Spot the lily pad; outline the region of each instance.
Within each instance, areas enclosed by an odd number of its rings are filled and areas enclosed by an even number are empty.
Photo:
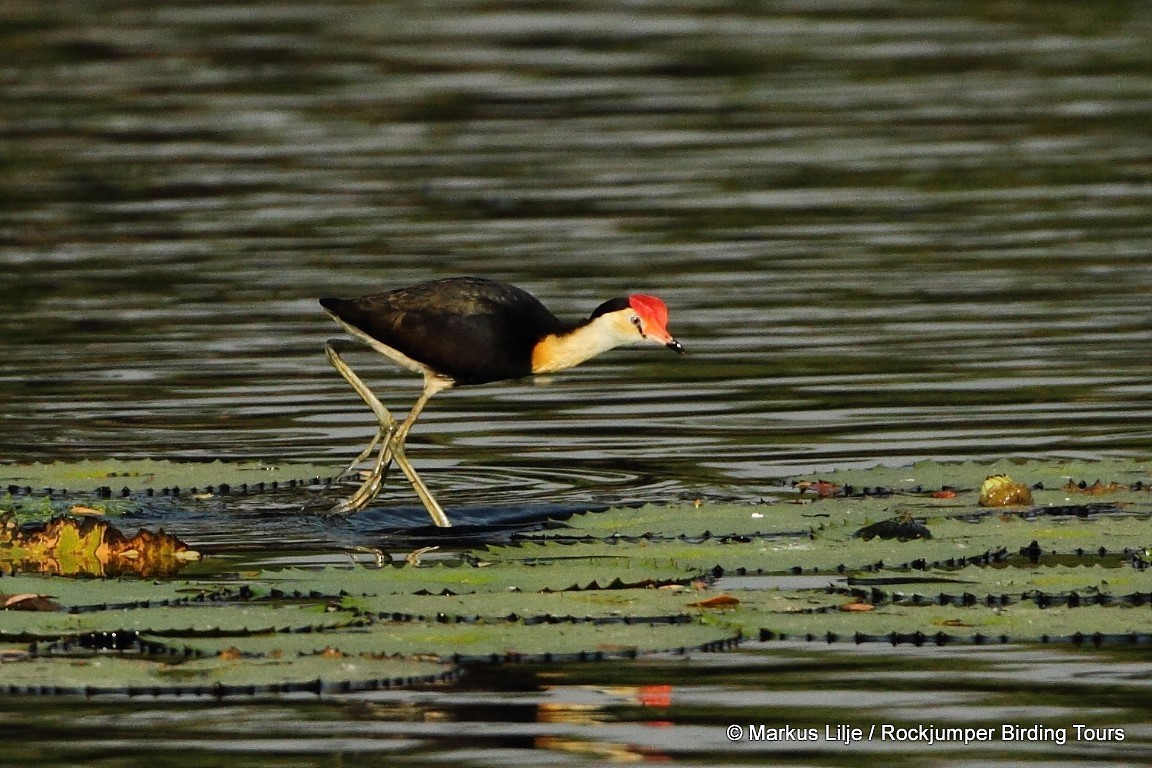
[[[1029,602],[992,611],[979,607],[933,606],[884,606],[868,612],[830,611],[818,613],[764,613],[756,615],[755,610],[746,606],[729,618],[744,626],[759,624],[761,639],[868,641],[891,642],[894,635],[909,636],[919,634],[926,638],[941,635],[940,642],[981,642],[981,638],[993,638],[998,642],[1071,642],[1097,634],[1116,642],[1152,642],[1149,626],[1149,609],[1128,609],[1102,606],[1041,608]]]
[[[341,607],[384,619],[451,623],[513,618],[527,622],[547,622],[564,619],[609,622],[672,620],[696,613],[688,605],[699,596],[691,589],[617,589],[550,592],[496,592],[461,595],[428,595],[392,594],[344,598]]]
[[[103,695],[200,695],[204,696],[249,695],[306,692],[321,694],[439,682],[455,676],[455,667],[431,661],[399,658],[334,658],[316,655],[240,660],[223,657],[195,659],[174,663],[107,655],[93,655],[88,657],[56,658],[32,658],[5,662],[0,680],[0,693],[84,696]]]
[[[247,591],[241,583],[224,584],[163,580],[68,578],[61,576],[19,575],[5,577],[0,582],[3,592],[45,595],[54,599],[67,611],[74,612],[181,604],[215,602],[225,599],[235,600]]]
[[[243,636],[284,632],[318,631],[346,626],[355,621],[349,614],[325,613],[322,606],[291,606],[277,607],[248,605],[242,606],[219,605],[210,607],[200,606],[159,607],[124,610],[95,611],[73,614],[61,612],[0,611],[0,640],[51,639],[87,633],[145,633],[175,637],[216,636]]]
[[[543,531],[454,539],[423,559],[384,567],[338,566],[228,573],[188,580],[69,579],[19,576],[0,584],[14,606],[49,610],[0,612],[0,636],[15,644],[9,656],[43,678],[43,691],[270,692],[347,689],[430,677],[363,668],[398,655],[471,664],[600,660],[696,649],[721,650],[742,637],[901,642],[1152,642],[1145,617],[1152,600],[1152,568],[1148,568],[1152,503],[1146,464],[1120,461],[1095,464],[932,464],[844,473],[783,485],[774,503],[751,505],[700,503],[618,509],[572,516]],[[111,487],[111,479],[203,486],[214,497],[232,493],[231,481],[264,469],[193,465],[186,476],[164,462],[112,464],[118,468],[87,466],[77,476]],[[978,491],[985,476],[999,473],[1029,488],[1031,506],[982,507]],[[15,674],[0,679],[13,692],[35,688]],[[64,683],[69,665],[85,668],[86,682]],[[227,515],[227,504],[197,506],[197,515]],[[264,476],[247,491],[275,490]],[[169,506],[188,498],[170,488]],[[86,525],[74,525],[78,552]],[[20,504],[36,498],[16,489]],[[48,507],[63,503],[55,491]]]
[[[1060,490],[1070,481],[1091,484],[1098,480],[1121,483],[1127,487],[1140,482],[1146,487],[1152,479],[1152,461],[1131,459],[1107,459],[1096,461],[1045,461],[1003,459],[990,462],[968,462],[960,463],[923,461],[907,466],[891,466],[881,465],[864,469],[846,469],[826,473],[820,476],[840,487],[853,486],[856,490],[879,487],[906,490],[918,488],[925,493],[948,486],[967,490],[975,496],[987,476],[1004,475],[1029,486],[1039,485],[1048,490]]]
[[[690,581],[698,573],[693,568],[675,563],[658,563],[636,562],[619,550],[615,556],[600,556],[589,558],[561,558],[559,562],[545,562],[536,567],[519,563],[489,560],[484,552],[478,564],[439,564],[417,567],[406,565],[386,566],[382,568],[328,568],[316,571],[293,569],[261,572],[249,582],[256,594],[268,594],[272,589],[282,594],[360,595],[417,593],[424,594],[453,594],[527,592],[657,586],[664,584]]]
[[[170,491],[203,492],[223,494],[257,492],[286,487],[322,482],[334,474],[333,467],[309,464],[293,464],[277,465],[260,462],[176,462],[157,460],[111,460],[97,461],[85,460],[78,462],[61,462],[0,465],[0,488],[8,487],[10,493],[43,494],[50,488],[54,494],[107,492],[114,496]]]
[[[532,624],[516,621],[483,621],[464,624],[444,624],[433,622],[378,622],[362,629],[337,633],[280,635],[252,638],[243,645],[246,650],[265,656],[273,654],[318,653],[326,649],[349,655],[406,655],[457,663],[544,663],[634,658],[640,655],[726,649],[738,641],[740,632],[730,625],[691,620],[683,623],[656,623],[606,624],[570,621],[544,624]],[[225,639],[204,638],[186,641],[185,647],[204,653],[216,653],[230,646]]]

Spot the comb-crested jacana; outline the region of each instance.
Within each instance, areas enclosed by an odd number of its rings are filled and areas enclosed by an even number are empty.
[[[353,496],[330,509],[333,514],[345,514],[361,510],[377,495],[390,462],[396,461],[438,527],[452,524],[406,457],[404,445],[411,428],[432,396],[455,386],[474,385],[559,371],[576,365],[619,345],[655,343],[683,354],[685,348],[667,331],[667,307],[659,298],[640,294],[605,301],[585,320],[570,324],[559,319],[531,294],[512,285],[477,277],[457,277],[427,282],[405,288],[350,299],[320,298],[320,304],[347,332],[401,366],[424,375],[424,389],[402,424],[397,421],[339,354],[340,340],[330,340],[326,346],[328,360],[374,412],[380,424],[377,434],[348,470],[365,460],[379,444],[373,469]]]

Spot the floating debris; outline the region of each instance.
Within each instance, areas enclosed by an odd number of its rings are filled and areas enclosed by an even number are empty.
[[[1032,505],[1033,501],[1031,489],[1025,484],[1013,482],[1009,476],[1001,474],[987,476],[981,486],[978,504],[985,507],[1018,506]]]
[[[75,576],[109,576],[132,575],[147,577],[172,576],[189,562],[199,559],[199,553],[189,549],[184,542],[162,530],[154,532],[142,529],[129,538],[104,518],[59,516],[41,523],[18,524],[11,512],[0,516],[0,565],[8,572],[41,573]]]

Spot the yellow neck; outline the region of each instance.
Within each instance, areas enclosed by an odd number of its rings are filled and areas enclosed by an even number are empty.
[[[606,315],[564,334],[550,334],[537,343],[532,352],[532,372],[536,374],[556,372],[575,366],[601,353],[626,342],[628,338],[620,335],[612,319]]]

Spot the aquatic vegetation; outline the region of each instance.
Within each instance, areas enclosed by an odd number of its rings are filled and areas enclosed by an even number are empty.
[[[0,513],[0,566],[11,572],[49,573],[70,576],[116,576],[133,574],[146,577],[174,576],[184,565],[199,558],[199,554],[177,538],[160,530],[141,529],[132,536],[126,536],[107,520],[88,516],[55,516],[42,523],[18,524],[12,512]]]
[[[235,570],[225,558],[214,564],[210,547],[195,574],[176,578],[170,570],[88,570],[89,578],[27,574],[28,561],[57,564],[41,570],[56,574],[86,573],[60,564],[80,562],[93,551],[92,536],[132,543],[139,563],[191,558],[183,544],[146,530],[130,539],[114,528],[129,518],[60,516],[57,505],[84,506],[104,483],[85,493],[21,491],[2,500],[5,507],[50,498],[39,524],[5,517],[2,588],[0,689],[16,693],[177,693],[213,695],[339,691],[450,680],[468,665],[603,660],[731,647],[742,638],[892,643],[1150,643],[1147,615],[1152,599],[1148,522],[1152,509],[1147,467],[1136,461],[1091,464],[925,465],[857,471],[780,483],[779,494],[761,504],[681,503],[576,514],[510,533],[451,532],[439,550],[421,547],[406,557],[381,554],[379,563]],[[998,485],[1026,486],[1033,504],[988,508],[979,487],[992,471]],[[188,487],[212,488],[213,514],[228,515],[227,500],[207,463],[181,480]],[[168,468],[149,466],[147,472],[116,477],[160,479]],[[121,498],[146,498],[147,490],[130,489]],[[136,472],[129,464],[104,471]]]

